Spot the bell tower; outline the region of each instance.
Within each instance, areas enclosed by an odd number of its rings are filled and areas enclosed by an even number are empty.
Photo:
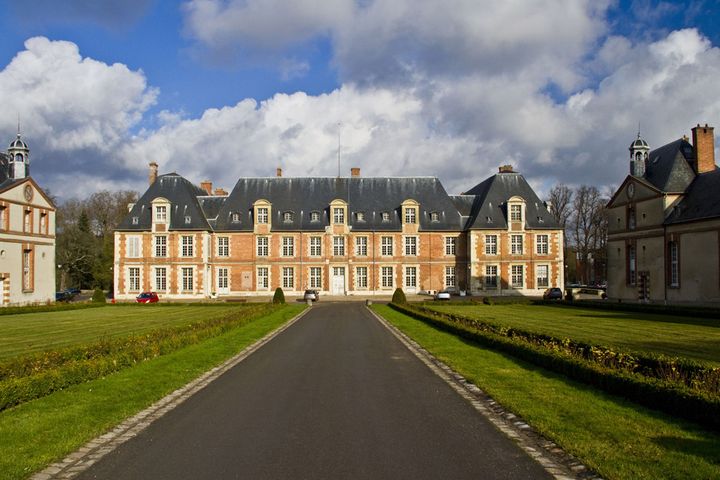
[[[17,138],[11,142],[8,149],[9,163],[9,177],[13,179],[22,179],[29,176],[29,146],[21,139],[21,135],[18,130]]]
[[[638,131],[637,139],[633,141],[629,148],[630,154],[630,175],[641,177],[645,177],[646,168],[650,149],[648,144],[645,140],[641,138],[640,132]]]

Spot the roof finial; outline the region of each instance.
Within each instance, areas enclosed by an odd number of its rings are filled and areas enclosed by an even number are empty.
[[[17,136],[19,139],[21,135],[20,126],[20,121],[19,112],[17,115]]]
[[[638,121],[638,134],[637,138],[640,139],[641,137],[641,123],[642,122]]]

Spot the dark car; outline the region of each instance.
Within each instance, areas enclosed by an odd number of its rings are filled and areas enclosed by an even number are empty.
[[[310,290],[305,290],[304,295],[304,300],[319,301],[319,292],[316,290],[312,290],[308,289]]]
[[[60,291],[55,293],[55,300],[56,302],[65,301],[69,301],[71,298],[67,291]]]
[[[159,298],[156,292],[142,292],[141,294],[136,297],[136,302],[139,303],[155,303],[159,302]]]
[[[78,288],[69,288],[65,290],[68,293],[74,296],[75,295],[77,295],[81,293],[81,290]]]
[[[548,300],[562,300],[563,296],[563,293],[561,289],[556,287],[554,287],[546,290],[543,295],[543,299]]]

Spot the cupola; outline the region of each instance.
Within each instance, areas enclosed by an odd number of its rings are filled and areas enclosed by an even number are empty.
[[[29,147],[22,139],[19,131],[16,139],[11,142],[8,149],[9,163],[9,177],[13,179],[23,179],[29,175]]]
[[[634,176],[643,177],[645,174],[650,148],[647,142],[641,138],[640,132],[638,132],[637,139],[632,142],[629,148],[630,154],[630,174]]]

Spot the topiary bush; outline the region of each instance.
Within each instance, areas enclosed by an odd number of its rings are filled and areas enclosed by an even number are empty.
[[[95,303],[106,303],[106,299],[105,294],[103,290],[97,287],[94,291],[92,298],[92,302]]]
[[[284,304],[286,303],[284,295],[284,293],[281,287],[277,287],[274,294],[272,302],[274,304]]]
[[[402,305],[407,304],[407,300],[403,290],[401,290],[403,289],[398,287],[394,292],[392,298],[392,303],[398,304]]]

